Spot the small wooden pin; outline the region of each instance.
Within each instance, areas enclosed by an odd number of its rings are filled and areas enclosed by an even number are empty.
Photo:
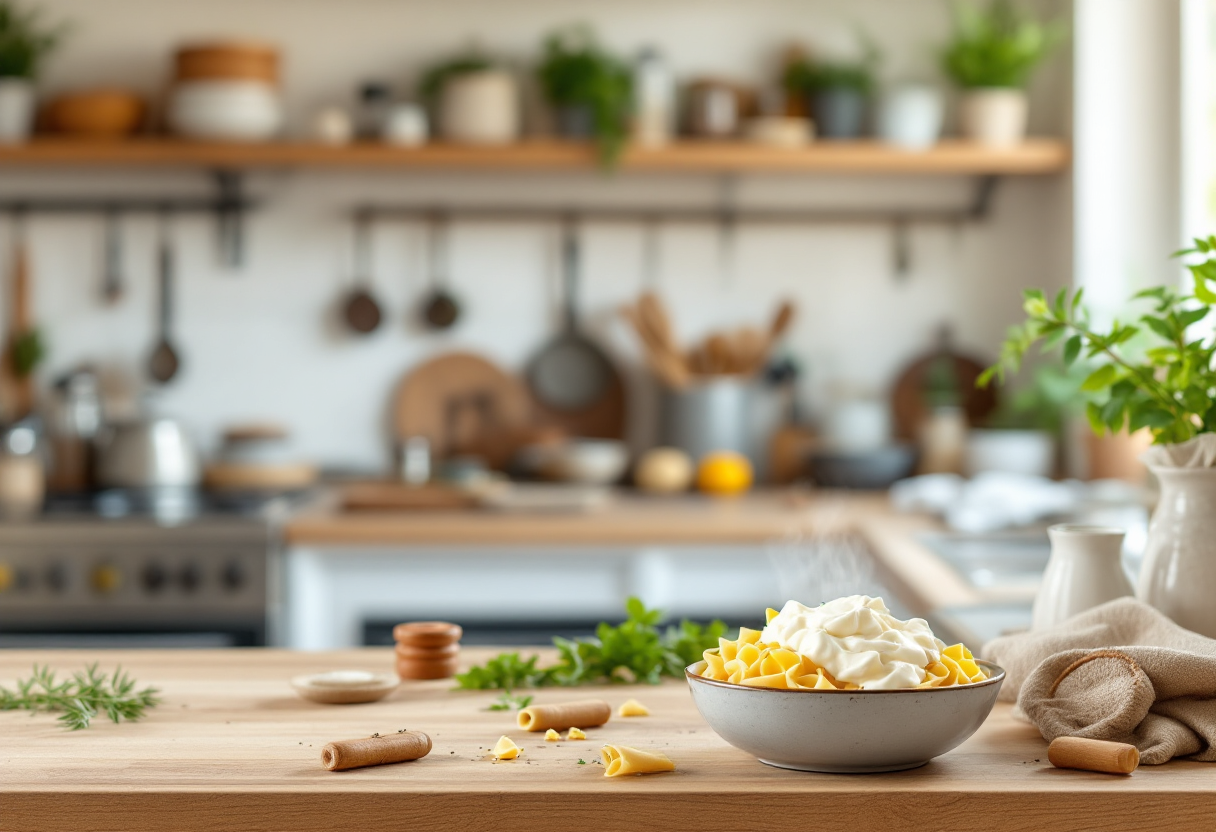
[[[1049,745],[1048,760],[1056,767],[1126,775],[1131,774],[1139,766],[1139,750],[1134,746],[1129,744],[1076,737],[1066,737],[1055,738]]]

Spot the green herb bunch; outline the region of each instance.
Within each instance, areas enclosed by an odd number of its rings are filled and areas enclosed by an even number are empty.
[[[1216,339],[1210,331],[1193,338],[1192,327],[1208,318],[1216,299],[1216,236],[1194,240],[1194,247],[1175,253],[1180,257],[1201,256],[1187,267],[1193,279],[1193,294],[1184,294],[1162,286],[1138,292],[1134,298],[1151,304],[1151,310],[1140,315],[1133,324],[1114,321],[1100,331],[1090,325],[1090,317],[1083,304],[1083,289],[1071,294],[1065,288],[1050,302],[1040,289],[1024,292],[1025,323],[1011,330],[1002,348],[1001,360],[982,375],[978,383],[987,384],[995,377],[1003,381],[1007,370],[1017,370],[1032,345],[1040,342],[1044,351],[1062,344],[1064,362],[1070,366],[1083,355],[1097,364],[1080,388],[1094,399],[1087,404],[1087,416],[1095,432],[1149,429],[1156,444],[1181,443],[1201,433],[1216,432]]]
[[[610,166],[618,159],[628,136],[632,95],[632,78],[629,66],[623,61],[609,54],[598,42],[592,31],[587,26],[575,26],[551,34],[544,40],[542,58],[537,70],[537,78],[548,103],[558,107],[586,107],[590,112],[602,163]]]
[[[64,25],[49,25],[44,22],[44,16],[39,10],[24,7],[9,0],[0,0],[0,78],[34,79],[38,75],[42,62],[60,43],[65,33]]]
[[[700,660],[704,651],[717,646],[727,629],[721,620],[701,625],[686,620],[660,631],[662,611],[648,610],[638,598],[630,598],[626,604],[627,620],[618,627],[601,622],[594,638],[573,639],[553,638],[559,654],[557,664],[544,668],[538,667],[539,656],[524,659],[517,653],[506,653],[455,677],[462,689],[512,689],[548,686],[573,686],[585,684],[645,682],[656,685],[664,677],[682,677],[685,667]]]
[[[954,5],[955,30],[951,42],[942,50],[941,59],[944,72],[962,88],[1021,88],[1026,85],[1032,72],[1064,37],[1064,27],[1055,23],[1041,23],[1022,11],[1010,0],[991,0],[984,9],[971,0],[958,0]]]
[[[22,710],[52,712],[60,712],[59,722],[73,731],[88,728],[94,716],[103,714],[116,723],[126,720],[135,721],[143,717],[146,710],[159,704],[158,690],[150,687],[137,691],[135,681],[118,667],[111,675],[99,672],[96,663],[60,682],[56,678],[56,674],[47,667],[34,666],[31,678],[17,681],[15,692],[0,686],[0,710]]]

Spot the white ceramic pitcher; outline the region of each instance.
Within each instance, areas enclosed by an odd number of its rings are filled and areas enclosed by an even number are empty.
[[[1051,526],[1048,530],[1051,546],[1051,555],[1032,611],[1032,629],[1037,630],[1048,628],[1074,615],[1111,600],[1133,595],[1133,588],[1122,566],[1122,545],[1125,534],[1120,528],[1068,524]]]

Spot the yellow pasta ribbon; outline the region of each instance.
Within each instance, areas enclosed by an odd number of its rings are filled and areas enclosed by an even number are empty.
[[[750,687],[780,689],[857,690],[858,685],[837,680],[825,669],[815,664],[810,658],[773,643],[760,642],[760,631],[742,628],[737,640],[719,639],[719,649],[705,651],[703,655],[706,664],[702,677]],[[988,680],[988,673],[976,663],[972,654],[962,643],[945,648],[939,660],[926,667],[926,680],[917,687],[926,688],[962,685]],[[769,621],[778,613],[770,608],[767,612]]]

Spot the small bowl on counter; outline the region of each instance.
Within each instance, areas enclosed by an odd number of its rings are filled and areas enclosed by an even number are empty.
[[[520,467],[532,475],[551,481],[583,485],[611,485],[620,481],[629,468],[629,446],[618,440],[578,438],[527,446],[520,451],[518,460]]]
[[[896,482],[910,476],[915,472],[918,459],[917,448],[908,444],[894,444],[865,450],[821,448],[811,452],[810,461],[811,476],[817,485],[826,488],[869,490],[886,489]]]
[[[987,681],[951,687],[884,690],[790,690],[750,687],[703,677],[705,661],[688,666],[686,674],[695,705],[710,727],[725,741],[771,766],[802,771],[837,773],[872,773],[916,768],[957,747],[978,730],[994,707],[1006,671],[990,662],[977,662],[991,674]]]

